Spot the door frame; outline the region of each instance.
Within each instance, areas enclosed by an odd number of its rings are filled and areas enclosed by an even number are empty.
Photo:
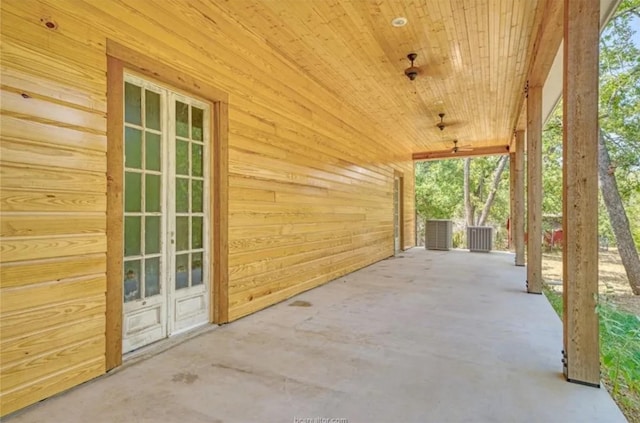
[[[404,224],[404,173],[394,169],[393,182],[394,186],[397,178],[399,182],[398,199],[399,235],[400,241],[400,252],[405,250],[404,244],[404,231],[405,233]],[[393,249],[395,255],[395,236],[394,239],[394,244]],[[395,228],[395,220],[393,223]]]
[[[105,370],[108,371],[122,364],[122,342],[123,298],[122,275],[124,236],[123,231],[123,194],[124,180],[123,146],[124,118],[123,114],[124,88],[124,69],[177,90],[211,103],[210,129],[211,141],[209,160],[210,176],[213,180],[210,189],[210,227],[214,235],[209,237],[211,286],[210,293],[210,323],[228,323],[228,127],[228,94],[221,90],[176,68],[131,49],[111,40],[107,40],[107,218],[106,318]]]

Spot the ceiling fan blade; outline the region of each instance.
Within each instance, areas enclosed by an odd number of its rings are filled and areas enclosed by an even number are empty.
[[[474,150],[474,148],[470,147],[460,147],[459,146],[458,151],[463,152],[469,152]]]
[[[451,121],[445,121],[444,123],[446,127],[456,127],[463,126],[465,122],[458,120],[452,120],[454,121],[449,120]]]

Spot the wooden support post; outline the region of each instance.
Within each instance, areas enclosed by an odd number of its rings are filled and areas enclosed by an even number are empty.
[[[108,371],[122,364],[122,326],[123,304],[123,284],[122,280],[124,243],[123,212],[124,173],[123,152],[124,141],[123,120],[124,83],[123,62],[109,55],[107,61],[107,158],[107,266],[106,270],[107,282],[106,293],[105,346],[105,370]]]
[[[530,86],[528,90],[527,101],[527,221],[527,293],[542,294],[542,279],[541,275],[542,265],[542,212],[542,94],[542,86]]]
[[[510,206],[509,218],[508,239],[508,250],[514,250],[513,229],[513,220],[515,205],[515,153],[510,153],[509,173],[510,181],[509,202]]]
[[[516,132],[515,172],[514,191],[514,196],[515,200],[514,204],[513,223],[512,227],[515,251],[515,266],[525,266],[524,231],[525,215],[524,160],[524,148],[525,140],[524,131],[521,130]]]
[[[600,378],[598,317],[595,310],[598,293],[598,74],[599,14],[600,2],[591,0],[564,0],[564,62],[563,95],[563,219],[564,237],[563,272],[564,373],[568,381],[599,387]]]

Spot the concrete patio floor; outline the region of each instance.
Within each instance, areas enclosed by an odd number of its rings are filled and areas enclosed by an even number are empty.
[[[562,326],[545,297],[524,293],[525,269],[514,267],[512,254],[426,251],[416,247],[395,258],[388,259],[228,325],[208,331],[149,358],[126,364],[122,369],[10,416],[7,422],[117,422],[246,423],[295,422],[331,422],[383,422],[626,422],[606,390],[566,383],[561,374]]]

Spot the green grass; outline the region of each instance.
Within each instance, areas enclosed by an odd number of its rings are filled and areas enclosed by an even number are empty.
[[[545,295],[548,300],[553,308],[562,320],[563,307],[562,302],[562,295],[554,290],[548,285],[544,284],[543,289]]]
[[[604,381],[612,396],[621,408],[630,422],[635,423],[640,423],[640,317],[617,310],[615,306],[605,301],[601,301],[597,307],[600,324],[600,339],[601,371]],[[545,284],[544,289],[545,295],[556,312],[562,318],[562,295]]]

